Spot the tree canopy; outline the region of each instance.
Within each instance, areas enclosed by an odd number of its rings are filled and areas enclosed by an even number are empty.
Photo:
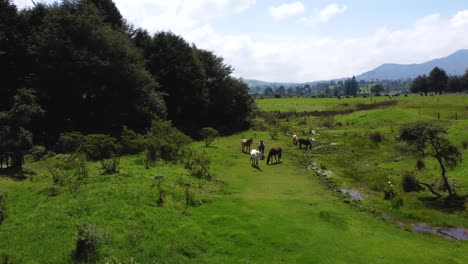
[[[18,10],[10,0],[0,0],[0,69],[5,76],[2,80],[2,95],[0,99],[0,112],[11,108],[14,95],[19,88],[29,87],[35,91],[38,103],[45,112],[41,120],[29,126],[36,142],[51,146],[57,139],[60,133],[67,131],[76,131],[87,134],[107,134],[118,135],[124,126],[141,133],[147,130],[154,119],[169,119],[178,129],[195,137],[202,127],[212,127],[223,133],[231,132],[244,128],[252,102],[246,85],[231,76],[232,68],[224,64],[222,59],[211,52],[199,49],[171,32],[159,32],[151,36],[145,29],[135,28],[127,23],[112,0],[89,0],[63,1],[48,5],[39,3],[30,8]]]

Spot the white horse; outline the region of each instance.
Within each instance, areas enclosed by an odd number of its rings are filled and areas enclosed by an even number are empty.
[[[251,158],[250,156],[251,164],[253,165],[257,165],[258,167],[258,160],[263,158],[263,154],[259,151],[255,149],[252,149],[250,152],[250,154]]]
[[[298,136],[295,134],[294,133],[292,137],[293,140],[293,144],[296,145],[298,140]]]

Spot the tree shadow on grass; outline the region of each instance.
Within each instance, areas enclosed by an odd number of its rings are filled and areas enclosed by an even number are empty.
[[[28,170],[18,167],[12,167],[8,168],[1,168],[0,171],[0,177],[13,179],[19,181],[23,181],[31,177],[35,174],[33,171]]]
[[[453,213],[458,211],[462,211],[466,209],[465,206],[468,197],[467,195],[461,196],[455,195],[457,196],[449,197],[423,197],[417,198],[428,208],[435,209],[441,211],[449,213]]]

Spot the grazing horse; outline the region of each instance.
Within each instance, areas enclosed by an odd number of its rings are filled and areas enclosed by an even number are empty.
[[[275,159],[275,162],[278,163],[280,162],[282,149],[280,147],[276,146],[270,149],[267,159],[267,164],[269,164],[272,157],[276,158]]]
[[[242,152],[250,151],[250,147],[253,142],[253,138],[249,138],[251,139],[242,139],[241,142]]]
[[[250,151],[250,155],[251,165],[255,165],[258,166],[258,160],[263,158],[263,154],[259,151],[255,149],[253,149]]]
[[[307,139],[301,139],[303,138],[299,139],[298,140],[297,142],[299,143],[299,147],[301,150],[303,145],[304,145],[306,150],[307,148],[311,149],[312,145],[311,141]]]
[[[293,140],[293,144],[296,145],[297,145],[298,136],[295,134],[294,133],[292,137]]]
[[[262,158],[260,159],[263,159],[264,153],[265,145],[263,140],[260,140],[258,146],[259,150],[262,154]]]

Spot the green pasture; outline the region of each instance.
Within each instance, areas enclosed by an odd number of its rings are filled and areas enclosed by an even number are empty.
[[[278,121],[301,137],[315,137],[318,141],[311,150],[302,150],[292,144],[291,136],[280,131],[276,139],[271,139],[269,130],[250,130],[227,137],[218,138],[208,148],[201,142],[194,143],[191,148],[207,152],[211,158],[212,180],[194,178],[181,164],[159,163],[145,170],[143,154],[122,157],[119,174],[103,175],[100,163],[88,162],[89,176],[86,183],[77,188],[67,185],[60,187],[56,196],[50,196],[51,176],[45,168],[44,161],[33,162],[29,159],[25,166],[26,178],[16,178],[12,175],[0,175],[0,193],[7,193],[5,204],[8,216],[0,226],[0,257],[13,263],[63,263],[72,262],[77,227],[85,222],[95,223],[107,236],[100,250],[100,263],[468,263],[468,241],[457,241],[400,227],[395,223],[381,218],[381,213],[386,213],[405,222],[425,223],[437,226],[468,226],[466,203],[462,209],[446,210],[432,199],[430,192],[404,193],[400,188],[400,176],[403,171],[414,169],[415,160],[399,154],[395,149],[398,128],[406,122],[432,118],[425,97],[399,98],[400,102],[394,107],[355,112],[333,117],[333,127],[324,127],[324,117],[301,117]],[[449,138],[459,147],[466,138],[468,127],[467,109],[462,106],[468,103],[468,97],[450,98],[443,96],[438,100],[450,102],[440,109],[442,114],[460,110],[459,120],[444,118],[450,133]],[[241,153],[241,137],[253,137],[255,146],[261,138],[265,141],[267,150],[275,144],[283,148],[282,163],[268,166],[263,159],[257,167],[250,166],[249,154]],[[308,166],[314,162],[333,173],[330,177],[342,188],[359,190],[367,197],[360,205],[374,207],[377,213],[364,210],[330,190]],[[468,186],[466,158],[468,154],[466,148],[463,152],[464,161],[461,166],[448,172],[449,178],[457,180],[458,194],[468,194]],[[393,181],[405,204],[397,208],[383,198],[382,187],[389,180]],[[436,163],[427,159],[426,170],[417,175],[430,181],[439,178]],[[159,193],[153,175],[163,175],[162,184],[166,199],[161,208],[157,203]],[[368,140],[368,132],[381,131],[385,136],[384,142],[376,146]],[[288,103],[294,99],[258,99],[259,106],[270,104],[269,100]],[[185,186],[190,185],[190,204],[186,207]],[[321,101],[338,99],[310,99],[300,100],[326,105]],[[319,135],[309,134],[310,128],[316,129]],[[423,109],[421,115],[415,105]]]

